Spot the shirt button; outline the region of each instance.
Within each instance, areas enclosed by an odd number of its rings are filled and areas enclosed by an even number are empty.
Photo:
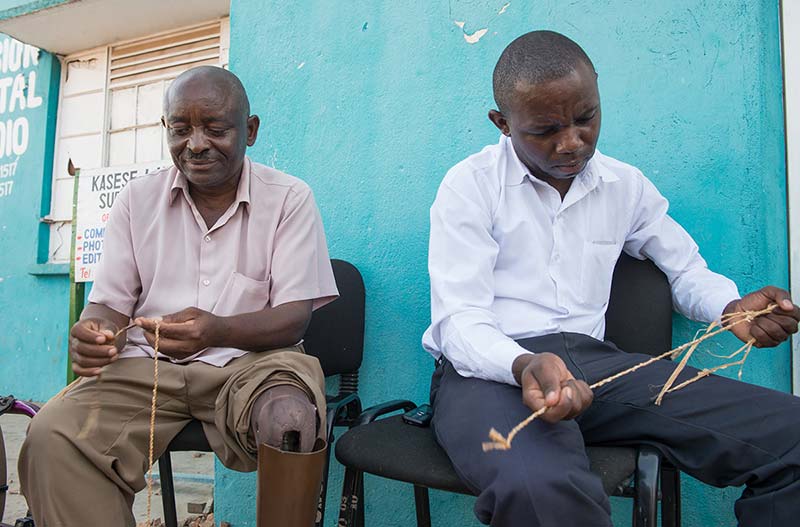
[[[202,282],[203,285],[205,286],[209,286],[210,284],[210,280],[206,279],[205,278]]]
[[[558,253],[555,253],[553,256],[553,261],[556,262],[560,261],[560,257]]]
[[[206,242],[210,242],[211,241],[211,237],[207,235],[207,236],[204,237],[204,239]]]

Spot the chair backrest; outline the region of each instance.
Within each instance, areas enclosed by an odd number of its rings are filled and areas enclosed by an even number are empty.
[[[304,338],[304,346],[307,353],[319,358],[325,376],[357,372],[361,364],[364,344],[365,310],[365,287],[360,273],[356,267],[343,260],[332,259],[331,262],[340,298],[316,310],[313,314]]]
[[[613,277],[609,304],[606,315],[606,330],[605,339],[612,342],[623,351],[656,355],[672,349],[672,303],[671,290],[667,279],[663,272],[650,260],[641,261],[623,253],[616,266]]]

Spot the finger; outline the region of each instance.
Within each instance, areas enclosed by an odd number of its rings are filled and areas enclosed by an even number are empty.
[[[170,338],[178,340],[192,340],[198,337],[197,325],[195,320],[188,320],[190,321],[179,323],[168,323],[162,322],[159,329],[159,333],[162,338]],[[155,332],[155,328],[151,332],[154,336]]]
[[[72,338],[70,342],[70,351],[91,357],[109,357],[115,355],[117,352],[116,348],[112,345],[87,343],[74,338]]]
[[[92,368],[101,367],[117,360],[118,354],[110,357],[92,357],[86,356],[76,353],[71,353],[72,363],[84,368]]]
[[[780,288],[772,286],[766,286],[760,290],[761,294],[768,298],[771,301],[777,304],[779,308],[789,311],[793,309],[793,306],[789,292]]]
[[[779,325],[786,334],[792,334],[797,332],[798,328],[798,321],[794,318],[792,316],[780,314],[783,311],[779,311],[762,317]]]
[[[193,319],[197,318],[199,311],[197,308],[191,307],[190,308],[186,308],[176,313],[165,315],[162,318],[163,322],[167,324],[172,324],[186,322]]]
[[[573,410],[573,404],[575,396],[574,390],[571,386],[567,385],[560,390],[560,397],[555,405],[548,405],[549,407],[547,411],[541,416],[546,422],[554,423],[568,418]]]
[[[78,376],[83,377],[92,377],[96,376],[100,374],[103,368],[86,368],[79,365],[75,363],[72,363],[72,369],[74,373]]]
[[[581,413],[589,407],[593,401],[594,394],[592,390],[589,386],[585,381],[580,380],[575,383],[577,389],[581,404],[581,409],[579,413]]]
[[[163,354],[167,355],[171,355],[176,353],[190,355],[196,351],[196,347],[193,341],[171,339],[164,337],[160,337],[159,342],[158,351]],[[144,334],[147,341],[151,347],[155,348],[155,337],[154,333],[145,332]]]
[[[102,344],[108,340],[108,335],[97,329],[95,329],[94,325],[86,321],[80,321],[73,326],[70,332],[70,336],[80,341],[91,343]]]
[[[534,412],[538,411],[546,406],[544,393],[538,385],[532,375],[527,376],[528,382],[523,381],[522,398],[524,404]]]
[[[755,345],[757,348],[772,347],[776,346],[779,343],[775,341],[761,328],[759,326],[751,325],[750,330],[750,336],[756,340]]]
[[[771,315],[782,316],[786,316],[791,318],[795,320],[800,320],[800,307],[794,304],[792,304],[790,309],[784,309],[781,305],[771,313]]]
[[[585,382],[573,379],[567,382],[572,391],[572,409],[566,418],[571,419],[576,417],[582,413],[589,405],[594,397],[591,390]]]
[[[752,322],[751,329],[752,334],[752,327],[757,327],[763,330],[773,341],[780,342],[788,338],[788,335],[778,323],[766,317],[758,317]]]
[[[569,399],[570,407],[569,411],[565,417],[565,419],[571,419],[580,414],[582,407],[581,395],[577,386],[577,383],[575,379],[571,379],[566,383],[566,387],[562,387],[562,394],[568,395]]]
[[[554,406],[560,401],[561,381],[566,379],[564,373],[566,367],[562,368],[563,362],[557,357],[545,359],[535,362],[531,371],[535,378],[545,397],[545,403],[549,406]]]
[[[155,331],[156,325],[161,322],[161,317],[151,317],[153,318],[145,317],[138,317],[133,321],[136,325],[147,331]]]

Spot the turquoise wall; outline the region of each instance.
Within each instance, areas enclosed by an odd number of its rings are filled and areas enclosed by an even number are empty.
[[[326,225],[332,256],[350,260],[362,270],[368,289],[366,353],[361,394],[367,405],[400,396],[425,401],[432,363],[418,345],[429,315],[426,264],[428,209],[446,169],[498,137],[485,115],[491,103],[491,69],[504,46],[519,34],[535,28],[556,29],[578,40],[593,58],[599,73],[605,117],[600,149],[640,167],[673,203],[672,213],[695,236],[711,266],[733,277],[745,292],[768,283],[788,286],[778,2],[677,0],[644,4],[631,0],[509,2],[481,0],[288,4],[253,0],[232,1],[231,68],[243,78],[264,127],[252,157],[306,179],[314,188]],[[43,401],[64,386],[67,280],[46,265],[47,227],[38,220],[48,212],[59,62],[43,52],[37,65],[12,73],[0,71],[0,79],[37,71],[34,96],[43,98],[38,107],[0,111],[0,123],[26,118],[30,137],[13,176],[0,179],[0,186],[12,181],[10,193],[0,198],[0,368],[0,392]],[[368,522],[385,527],[413,525],[412,493],[409,486],[367,478]],[[685,479],[684,526],[733,525],[732,504],[739,491],[711,489]],[[217,515],[238,527],[254,524],[253,477],[217,468]],[[743,374],[748,381],[788,391],[790,386],[789,347],[753,353]],[[434,522],[439,525],[475,525],[469,498],[433,492]],[[334,463],[327,525],[334,525],[342,471]],[[676,317],[675,343],[689,340],[697,327]],[[63,2],[14,0],[0,9],[31,9]],[[618,524],[627,524],[629,503],[614,502]],[[487,29],[474,44],[464,38]],[[0,167],[16,159],[16,154],[0,158]]]
[[[678,0],[644,3],[636,0],[524,1],[504,0],[293,2],[233,0],[231,12],[231,68],[242,77],[263,127],[251,156],[307,180],[315,191],[325,222],[332,256],[355,262],[364,275],[368,292],[366,353],[361,394],[367,405],[398,396],[425,401],[432,364],[418,344],[430,316],[426,256],[429,205],[447,168],[499,136],[485,115],[491,107],[491,70],[501,51],[513,38],[533,28],[551,28],[571,36],[586,48],[598,68],[605,120],[600,149],[640,167],[672,202],[672,214],[695,236],[711,266],[733,277],[745,292],[769,283],[788,286],[778,2]],[[369,478],[366,483],[368,524],[386,527],[414,525],[411,487]],[[732,503],[739,491],[713,489],[685,482],[684,526],[733,525]],[[218,467],[216,516],[238,527],[254,525],[253,476],[235,474]],[[744,370],[745,380],[785,390],[790,388],[790,357],[787,345],[776,350],[755,352]],[[475,525],[469,498],[433,493],[434,525]],[[677,319],[675,343],[691,339],[696,326]],[[614,503],[618,525],[629,523],[627,502]],[[336,513],[339,479],[333,479],[328,511]],[[475,44],[468,43],[464,37],[488,29]]]
[[[34,273],[48,273],[49,266],[39,264],[47,260],[48,226],[39,220],[50,212],[51,177],[60,66],[54,55],[24,47],[22,61],[18,64],[16,58],[20,44],[1,34],[0,41],[5,56],[0,55],[0,90],[5,90],[5,97],[0,91],[0,321],[0,373],[0,395],[11,394],[40,401],[47,399],[64,385],[66,370],[66,345],[68,292],[66,276]],[[24,86],[25,106],[23,110],[18,96],[13,96],[17,84]],[[7,148],[9,122],[14,143],[10,152]],[[4,45],[5,40],[13,44],[8,54]],[[27,146],[23,148],[25,128],[27,132]]]

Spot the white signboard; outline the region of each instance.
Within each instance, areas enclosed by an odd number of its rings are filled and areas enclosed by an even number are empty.
[[[73,233],[75,245],[74,262],[76,282],[88,282],[93,281],[96,267],[102,257],[105,229],[111,207],[119,193],[129,181],[165,167],[172,166],[172,161],[156,161],[132,165],[82,170],[78,172],[77,214]]]

